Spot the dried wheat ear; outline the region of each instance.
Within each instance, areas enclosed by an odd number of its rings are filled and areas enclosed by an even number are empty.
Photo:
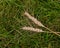
[[[32,16],[27,12],[25,12],[24,15],[26,16],[31,20],[37,25],[43,27],[49,31],[49,32],[57,35],[58,36],[60,36],[58,33],[60,33],[60,32],[55,32],[48,28],[43,25],[42,23]],[[41,29],[29,27],[23,27],[20,29],[27,30],[28,30],[36,32],[45,32]]]

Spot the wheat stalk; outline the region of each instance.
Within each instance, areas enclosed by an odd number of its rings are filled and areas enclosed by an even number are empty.
[[[59,34],[46,27],[39,21],[33,17],[27,12],[25,12],[24,15],[25,15],[36,24],[39,26],[41,26],[45,28],[50,31],[50,32],[55,34],[59,36],[60,36]],[[26,28],[26,30],[27,30],[27,29]]]

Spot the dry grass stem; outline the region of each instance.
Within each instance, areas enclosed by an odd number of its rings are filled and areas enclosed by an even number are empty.
[[[57,34],[55,35],[60,36],[57,32],[55,32],[50,29],[46,27],[44,27],[52,33]]]

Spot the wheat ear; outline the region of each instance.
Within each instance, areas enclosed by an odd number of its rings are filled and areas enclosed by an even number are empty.
[[[45,32],[41,29],[30,27],[22,27],[23,30],[27,30],[37,32]]]
[[[51,33],[53,32],[46,31],[44,31],[41,29],[30,27],[25,27],[27,26],[20,28],[21,29],[31,31],[43,33],[47,32],[45,33]],[[60,32],[55,32],[53,33],[57,33],[60,34]]]
[[[36,24],[39,26],[45,27],[44,26],[40,21],[39,21],[33,17],[27,12],[23,13]]]
[[[39,26],[41,26],[45,28],[51,32],[59,36],[60,36],[59,34],[53,31],[46,27],[39,21],[33,17],[27,12],[23,13],[36,24]]]

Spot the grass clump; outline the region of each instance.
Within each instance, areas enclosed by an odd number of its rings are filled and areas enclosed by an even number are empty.
[[[60,32],[60,1],[58,0],[48,0],[50,1],[46,0],[41,1],[43,0],[0,0],[0,48],[60,48],[60,37],[57,36],[53,34],[45,33],[33,33],[30,31],[26,31],[19,29],[24,26],[28,26],[39,27],[33,23],[34,22],[28,21],[30,20],[25,17],[24,18],[24,13],[23,15],[24,11],[30,12],[29,13],[40,21],[46,26],[52,30],[55,31]]]

